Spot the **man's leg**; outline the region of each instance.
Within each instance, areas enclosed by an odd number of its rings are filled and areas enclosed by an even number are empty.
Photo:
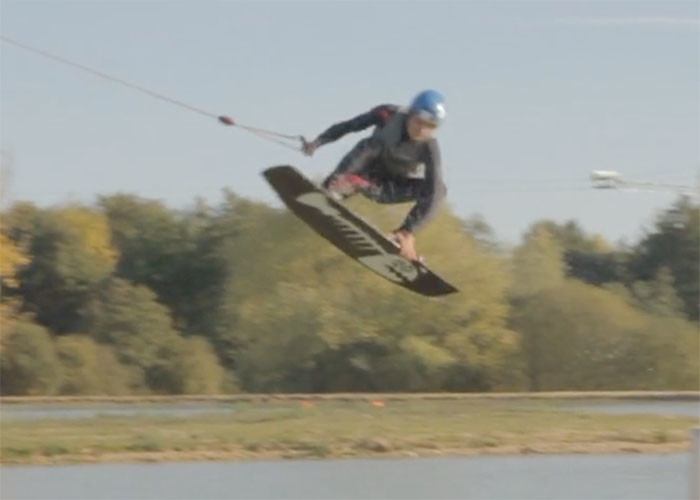
[[[368,137],[358,142],[354,148],[343,157],[334,171],[322,182],[322,187],[328,191],[330,195],[339,200],[349,197],[359,191],[370,189],[372,188],[371,182],[366,177],[365,172],[377,153],[375,144],[374,146]]]
[[[395,178],[393,177],[379,178],[368,176],[370,187],[361,191],[364,196],[376,202],[384,204],[401,203],[417,200],[421,195],[425,187],[425,182],[423,179],[407,178]]]
[[[372,181],[372,189],[365,189],[361,191],[362,194],[373,201],[384,204],[400,203],[418,200],[420,196],[424,193],[425,183],[424,179],[406,178],[393,178],[370,178]],[[408,260],[423,262],[423,258],[418,253],[415,247],[415,237],[412,232],[401,230],[396,230],[391,233],[390,237],[397,245],[400,249],[400,254]]]

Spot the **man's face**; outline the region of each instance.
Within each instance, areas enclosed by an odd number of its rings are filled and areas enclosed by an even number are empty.
[[[412,140],[422,142],[426,141],[434,137],[437,128],[437,124],[425,120],[416,115],[411,115],[407,122],[407,133]]]

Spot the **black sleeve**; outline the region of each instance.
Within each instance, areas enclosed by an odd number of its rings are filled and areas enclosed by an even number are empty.
[[[425,167],[425,186],[415,205],[407,215],[399,229],[415,232],[432,218],[439,207],[446,194],[446,188],[443,180],[440,153],[437,141],[431,140],[426,146],[425,154],[423,159]]]
[[[325,144],[336,140],[351,132],[355,132],[360,131],[372,126],[383,125],[391,114],[395,112],[394,106],[388,105],[380,105],[367,112],[357,116],[349,120],[334,124],[318,136],[317,141],[321,144]]]

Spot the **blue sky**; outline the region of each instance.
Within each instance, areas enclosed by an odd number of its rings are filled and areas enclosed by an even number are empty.
[[[439,132],[450,206],[461,216],[481,214],[503,242],[515,243],[530,224],[541,219],[578,220],[586,230],[612,240],[636,241],[653,222],[655,215],[677,197],[673,192],[603,191],[590,188],[589,175],[593,169],[618,170],[631,180],[693,184],[700,167],[700,8],[696,1],[584,2],[392,2],[74,1],[3,1],[0,8],[2,34],[220,115],[225,113],[245,124],[313,137],[330,125],[385,102],[405,104],[422,88],[438,88],[447,96],[448,120]],[[162,200],[172,207],[185,208],[198,196],[217,204],[224,186],[248,198],[279,204],[259,173],[272,164],[294,164],[317,179],[329,171],[362,134],[348,136],[308,158],[202,116],[3,43],[0,87],[2,158],[11,158],[11,177],[4,194],[11,200],[31,200],[43,206],[70,201],[93,202],[98,194],[125,192]]]

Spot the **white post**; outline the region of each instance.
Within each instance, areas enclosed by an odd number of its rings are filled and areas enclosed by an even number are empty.
[[[696,427],[691,430],[691,463],[689,491],[690,495],[690,500],[700,500],[700,427]]]

